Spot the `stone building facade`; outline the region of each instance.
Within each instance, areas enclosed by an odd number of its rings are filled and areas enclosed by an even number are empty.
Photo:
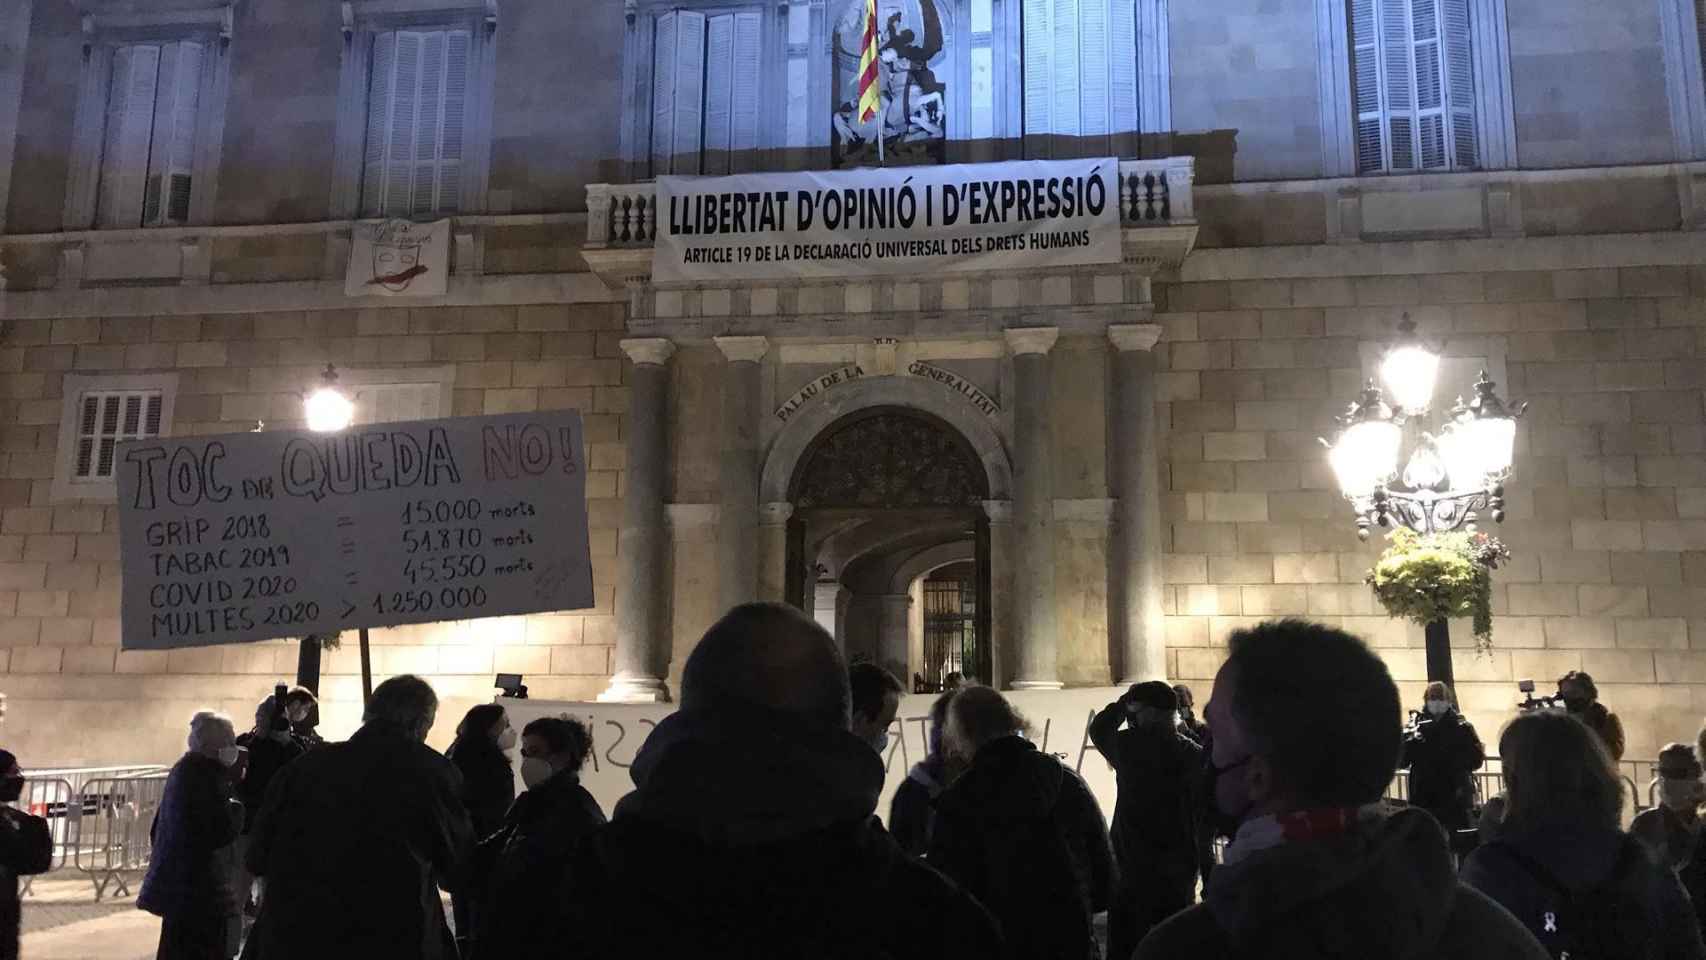
[[[573,700],[662,696],[697,637],[729,602],[784,598],[812,609],[849,650],[921,677],[948,664],[1013,687],[1094,686],[1155,675],[1207,687],[1233,627],[1284,614],[1339,622],[1373,642],[1414,701],[1425,676],[1420,629],[1384,617],[1361,580],[1379,544],[1361,544],[1319,446],[1404,314],[1443,347],[1442,396],[1486,369],[1507,397],[1527,401],[1501,535],[1515,554],[1494,585],[1494,652],[1477,658],[1457,624],[1459,697],[1489,736],[1517,699],[1515,680],[1587,669],[1629,727],[1631,758],[1693,735],[1706,708],[1706,117],[1699,8],[1688,0],[1436,0],[1180,5],[1158,0],[881,0],[902,69],[893,80],[918,108],[893,120],[908,163],[1119,155],[1125,259],[1102,267],[795,284],[652,284],[644,202],[653,174],[859,166],[866,145],[840,118],[839,1],[549,4],[546,0],[0,0],[0,669],[8,746],[38,764],[171,757],[189,710],[211,703],[240,716],[298,661],[292,640],[155,653],[121,649],[116,506],[79,452],[87,402],[161,397],[159,429],[179,435],[300,426],[302,394],[334,363],[371,419],[579,408],[586,422],[594,609],[374,631],[375,672],[428,675],[454,713],[490,695],[493,672],[522,672],[534,697]],[[347,298],[342,290],[353,219],[376,212],[452,218],[452,276],[444,298]],[[443,70],[436,95],[458,115],[457,151],[410,128],[416,163],[370,175],[392,118],[404,47]],[[352,728],[361,690],[352,642],[324,661],[327,731]],[[137,49],[175,67],[180,108],[163,106],[164,72],[150,73],[152,113],[117,110],[112,76],[141,77]],[[1428,56],[1446,67],[1437,110],[1401,103],[1391,82]],[[950,581],[963,644],[948,654],[926,642]],[[1404,44],[1364,44],[1358,29],[1407,25]],[[1106,47],[1065,33],[1067,20],[1108,25]],[[153,149],[169,122],[194,149]]]

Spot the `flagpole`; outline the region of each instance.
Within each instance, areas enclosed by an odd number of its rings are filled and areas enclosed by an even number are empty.
[[[879,159],[879,167],[885,166],[884,149],[884,125],[886,106],[880,85],[879,84],[878,97],[878,109],[876,121],[876,131]]]

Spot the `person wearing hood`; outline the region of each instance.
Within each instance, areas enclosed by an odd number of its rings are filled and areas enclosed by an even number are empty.
[[[1701,804],[1706,801],[1706,783],[1702,782],[1702,767],[1693,748],[1681,743],[1671,743],[1659,753],[1654,789],[1657,793],[1658,805],[1637,815],[1629,832],[1643,843],[1656,861],[1668,865],[1676,872],[1691,900],[1697,919],[1706,924],[1706,844],[1701,843]]]
[[[1167,920],[1144,939],[1135,956],[1141,960],[1204,960],[1257,955],[1276,958],[1389,958],[1393,960],[1544,960],[1545,952],[1523,926],[1484,895],[1459,882],[1444,834],[1428,813],[1411,809],[1382,818],[1376,806],[1395,775],[1401,744],[1399,693],[1384,663],[1357,638],[1333,627],[1284,619],[1233,632],[1206,711],[1214,745],[1206,767],[1209,814],[1233,840],[1205,889],[1204,901]]]
[[[289,690],[286,699],[287,715],[290,721],[293,735],[306,750],[325,745],[325,741],[316,730],[320,721],[318,700],[315,694],[304,686],[295,686]]]
[[[565,950],[587,960],[651,957],[746,958],[759,956],[902,960],[987,960],[1002,953],[993,921],[978,903],[931,868],[905,854],[873,816],[884,779],[883,764],[867,742],[851,734],[848,673],[832,637],[803,613],[780,603],[753,603],[735,607],[707,631],[683,666],[679,710],[658,723],[629,768],[636,789],[617,804],[611,822],[580,846],[561,897],[574,938]]]
[[[1094,954],[1093,914],[1109,908],[1116,873],[1105,821],[1086,783],[1052,755],[1040,752],[1023,736],[1028,724],[998,691],[977,685],[961,690],[949,704],[947,740],[951,751],[970,762],[966,770],[938,797],[936,823],[926,860],[963,885],[994,914],[1008,943],[1005,957],[1015,960],[1081,960]]]
[[[445,755],[461,774],[462,800],[472,823],[476,844],[489,838],[501,828],[515,798],[515,775],[508,753],[517,744],[517,736],[502,705],[488,702],[469,709],[457,728],[455,737]],[[456,939],[464,948],[476,935],[480,920],[475,911],[476,893],[472,890],[452,895]],[[471,880],[474,887],[482,885],[487,878],[475,875]]]
[[[579,775],[592,746],[591,732],[583,721],[568,716],[539,718],[528,723],[522,733],[520,774],[527,789],[517,797],[500,830],[480,843],[481,859],[492,863],[477,913],[479,922],[470,956],[477,958],[543,957],[558,952],[574,933],[558,927],[556,894],[564,882],[569,860],[578,844],[607,821],[593,796],[581,785]]]
[[[1536,711],[1520,715],[1507,726],[1498,744],[1506,788],[1503,820],[1493,841],[1475,850],[1464,863],[1462,879],[1497,901],[1526,926],[1554,956],[1641,958],[1647,960],[1706,957],[1697,918],[1676,874],[1665,864],[1655,862],[1638,840],[1618,829],[1625,790],[1604,743],[1585,725],[1554,711]]]
[[[244,952],[245,960],[300,960],[323,957],[406,958],[410,960],[455,960],[457,952],[446,922],[438,888],[461,889],[472,850],[472,833],[457,769],[424,742],[437,716],[438,700],[430,685],[414,675],[399,675],[376,686],[364,709],[363,725],[349,740],[314,749],[279,772],[250,834],[247,868],[266,882],[266,894]]]
[[[161,918],[158,960],[228,960],[237,950],[234,934],[239,906],[236,881],[227,849],[237,838],[244,818],[243,807],[233,794],[240,756],[231,719],[222,714],[200,710],[191,719],[186,753],[169,772],[151,830],[152,850],[136,906]]]
[[[1598,701],[1598,689],[1592,677],[1583,671],[1571,671],[1558,680],[1557,695],[1564,704],[1567,713],[1583,723],[1598,736],[1607,750],[1614,765],[1621,762],[1626,746],[1625,732],[1619,717]]]
[[[915,856],[923,856],[928,848],[935,814],[933,803],[957,772],[957,764],[952,765],[942,743],[948,705],[954,695],[951,691],[937,697],[931,707],[928,723],[928,755],[914,766],[897,789],[891,802],[888,830],[903,850]]]
[[[1109,912],[1109,956],[1127,958],[1152,927],[1193,903],[1198,877],[1197,814],[1192,803],[1192,786],[1202,767],[1202,748],[1175,725],[1180,702],[1176,690],[1160,680],[1136,684],[1095,716],[1089,727],[1090,740],[1116,773],[1118,791],[1111,838],[1121,880]]]
[[[21,919],[18,880],[20,876],[44,873],[52,866],[52,837],[47,821],[9,805],[19,802],[25,786],[25,778],[15,756],[8,751],[0,750],[0,960],[17,960]]]
[[[1484,748],[1472,724],[1456,709],[1454,694],[1444,682],[1429,683],[1424,693],[1424,710],[1405,730],[1401,767],[1409,770],[1409,803],[1433,815],[1448,831],[1468,830],[1474,799],[1474,772],[1484,764]]]
[[[868,744],[886,761],[889,744],[889,729],[895,720],[904,688],[899,679],[875,663],[861,662],[852,665],[849,670],[849,681],[851,700],[851,733]]]
[[[1194,714],[1194,694],[1189,686],[1181,683],[1172,687],[1178,701],[1178,724],[1180,731],[1200,746],[1207,746],[1207,726]]]

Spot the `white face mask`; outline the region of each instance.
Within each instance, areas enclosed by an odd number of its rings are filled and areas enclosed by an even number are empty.
[[[1439,716],[1448,712],[1450,708],[1449,702],[1441,700],[1428,700],[1425,704],[1425,708],[1427,713],[1434,716]]]
[[[496,741],[498,748],[506,751],[514,748],[517,742],[517,734],[513,727],[505,729],[499,736]]]
[[[240,757],[240,750],[235,746],[221,748],[218,752],[218,758],[221,763],[228,767],[234,765]]]
[[[520,767],[520,773],[525,785],[529,789],[535,788],[553,776],[555,771],[547,761],[538,757],[524,757]]]

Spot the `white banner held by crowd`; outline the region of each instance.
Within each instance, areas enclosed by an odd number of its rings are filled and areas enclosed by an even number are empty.
[[[336,434],[281,430],[194,438],[155,438],[121,443],[117,452],[121,563],[121,644],[128,649],[164,649],[319,634],[348,629],[588,608],[593,605],[584,485],[584,436],[578,411],[555,411],[354,426]]]
[[[393,219],[385,221],[356,223],[352,231],[351,254],[346,274],[346,296],[444,296],[447,290],[450,220],[441,220],[429,223],[414,223],[408,220]]]
[[[717,282],[1024,269],[1118,262],[1122,258],[1117,159],[1105,158],[725,176],[657,178],[653,279],[657,282]]]

